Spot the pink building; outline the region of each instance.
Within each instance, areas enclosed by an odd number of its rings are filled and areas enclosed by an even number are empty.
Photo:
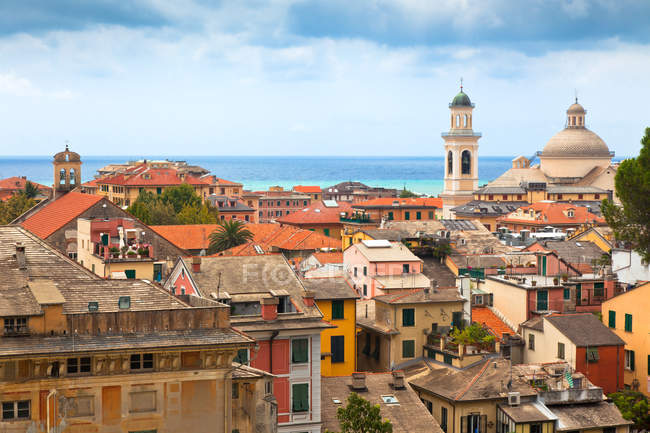
[[[344,269],[347,273],[359,295],[366,299],[403,290],[429,288],[431,284],[430,280],[422,273],[422,260],[417,257],[404,245],[398,242],[390,242],[386,240],[365,240],[350,247],[343,252]]]

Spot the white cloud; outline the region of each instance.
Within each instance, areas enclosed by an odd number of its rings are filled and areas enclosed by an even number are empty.
[[[34,87],[29,79],[22,77],[20,77],[13,73],[0,74],[0,92],[11,94],[17,96],[36,96],[41,93]]]

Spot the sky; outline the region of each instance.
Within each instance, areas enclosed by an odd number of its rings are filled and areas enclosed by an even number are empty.
[[[587,126],[602,137],[617,156],[636,156],[649,119],[650,83],[650,1],[611,0],[233,0],[139,0],[1,0],[0,5],[0,155],[50,155],[63,148],[66,141],[81,155],[443,155],[442,132],[448,129],[449,103],[458,91],[461,76],[467,93],[475,104],[474,129],[483,133],[478,155],[531,155],[564,127],[565,111],[577,96],[587,110]]]

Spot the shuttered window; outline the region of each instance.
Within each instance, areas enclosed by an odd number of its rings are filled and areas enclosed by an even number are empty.
[[[303,384],[292,384],[292,412],[305,412],[309,410],[309,385],[305,383]]]
[[[403,340],[402,343],[402,357],[405,358],[413,358],[415,355],[415,341],[413,340]]]
[[[565,359],[565,346],[563,343],[559,342],[558,343],[557,357],[560,359]]]
[[[342,300],[333,300],[332,303],[332,318],[333,320],[340,319],[344,319],[344,301]]]
[[[304,338],[299,339],[292,339],[292,363],[304,363],[308,362],[308,339]]]
[[[630,350],[625,350],[625,368],[631,371],[635,371],[635,352]]]
[[[331,336],[331,353],[332,351],[331,362],[334,363],[340,363],[344,362],[344,336]]]
[[[628,332],[632,332],[632,315],[630,314],[625,314],[625,331]]]
[[[616,327],[616,312],[611,310],[609,311],[608,322],[608,326],[613,329],[617,328]]]
[[[127,279],[135,279],[136,277],[136,270],[130,270],[128,269],[124,271]]]
[[[412,308],[406,308],[402,310],[402,326],[409,327],[415,326],[415,322],[414,309]]]
[[[604,283],[602,282],[598,282],[594,283],[594,292],[593,290],[594,297],[604,297]]]
[[[570,289],[568,288],[564,288],[563,295],[563,299],[566,300],[570,300]]]

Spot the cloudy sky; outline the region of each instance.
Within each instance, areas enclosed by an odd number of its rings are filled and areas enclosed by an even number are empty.
[[[0,154],[51,154],[69,140],[73,149],[84,154],[163,155],[442,155],[441,132],[448,128],[448,103],[457,92],[461,75],[475,107],[474,128],[482,133],[480,155],[531,155],[564,126],[564,112],[576,94],[588,111],[587,124],[620,156],[637,154],[644,128],[650,125],[650,2],[622,0],[319,0],[192,0],[171,2],[162,0],[1,0],[0,13]]]

